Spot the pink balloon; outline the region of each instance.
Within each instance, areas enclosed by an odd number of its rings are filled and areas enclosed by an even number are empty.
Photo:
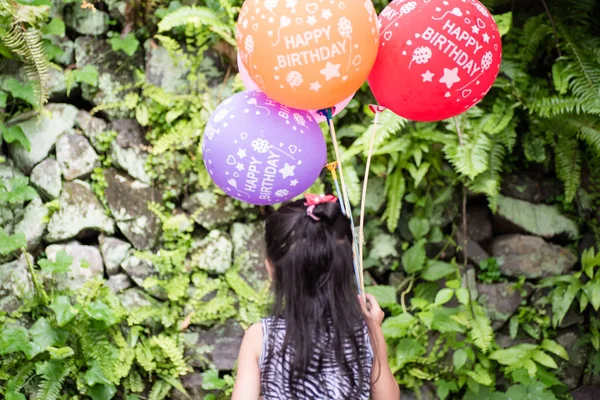
[[[253,80],[249,74],[240,56],[239,51],[237,54],[237,59],[239,71],[240,76],[245,86],[248,91],[255,90],[260,90],[257,84]],[[338,114],[347,107],[350,102],[354,96],[353,94],[347,98],[333,107],[335,107],[334,116]],[[308,110],[313,116],[318,123],[325,122],[326,118],[317,112],[317,110]]]

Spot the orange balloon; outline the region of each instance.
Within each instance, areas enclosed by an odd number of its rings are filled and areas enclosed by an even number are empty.
[[[379,44],[377,16],[371,0],[245,0],[237,24],[237,41],[242,61],[261,90],[273,99],[287,106],[300,109],[321,109],[333,106],[357,91],[366,80],[375,62]]]

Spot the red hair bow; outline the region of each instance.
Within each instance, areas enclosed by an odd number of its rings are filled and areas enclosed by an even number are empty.
[[[337,202],[337,198],[332,195],[323,195],[309,194],[305,194],[306,201],[304,204],[307,208],[307,215],[317,222],[321,219],[314,215],[313,212],[316,206],[316,205],[324,203],[333,203]]]
[[[315,206],[319,204],[326,203],[334,203],[338,200],[335,196],[331,195],[305,194],[305,198],[306,200],[305,205],[308,206]]]

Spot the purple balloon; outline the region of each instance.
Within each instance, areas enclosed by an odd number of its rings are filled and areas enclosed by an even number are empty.
[[[256,90],[239,93],[227,99],[218,106],[211,116],[206,126],[202,144],[204,163],[214,183],[232,197],[256,205],[269,205],[287,201],[302,193],[315,182],[325,165],[327,157],[325,140],[318,124],[309,112],[286,107],[269,98],[262,92]]]

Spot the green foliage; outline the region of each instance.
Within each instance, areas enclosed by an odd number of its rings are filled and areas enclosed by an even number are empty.
[[[5,230],[0,227],[0,255],[7,255],[17,251],[22,248],[26,248],[27,244],[26,238],[23,233],[16,233],[11,235],[7,234]]]
[[[133,56],[139,47],[139,42],[133,32],[130,32],[122,38],[114,34],[108,41],[114,51],[122,51],[129,56]]]

